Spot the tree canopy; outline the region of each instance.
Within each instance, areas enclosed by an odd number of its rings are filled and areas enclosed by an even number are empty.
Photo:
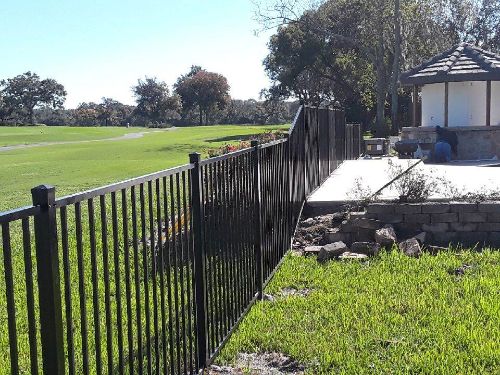
[[[168,86],[165,82],[160,81],[156,78],[147,78],[144,80],[139,79],[137,85],[132,88],[134,94],[136,98],[137,106],[135,110],[136,114],[157,123],[164,123],[169,120],[177,118],[179,112],[181,107],[180,98],[176,95],[171,95]]]
[[[44,106],[55,109],[63,106],[67,94],[63,86],[55,80],[50,78],[42,80],[37,74],[31,72],[27,72],[15,77],[0,81],[0,107],[0,113],[2,116],[2,120],[14,114],[18,116],[27,119],[32,125],[34,122],[34,111],[36,107]]]
[[[193,66],[188,74],[179,77],[175,85],[175,91],[180,97],[182,101],[183,112],[197,109],[199,113],[199,126],[207,122],[209,113],[217,109],[223,109],[228,103],[230,99],[229,94],[229,85],[226,78],[220,74],[207,71],[198,66]]]
[[[358,108],[363,108],[365,112],[375,111],[377,127],[383,127],[385,123],[385,113],[388,107],[387,97],[392,97],[391,108],[393,122],[397,121],[398,99],[402,93],[398,88],[398,77],[401,72],[462,41],[466,41],[493,51],[500,51],[500,1],[493,0],[327,0],[314,7],[308,6],[309,2],[293,0],[260,1],[256,12],[264,28],[278,27],[277,33],[270,39],[269,54],[264,63],[269,76],[273,82],[270,93],[282,97],[294,96],[314,104],[327,101],[344,106],[353,105]]]

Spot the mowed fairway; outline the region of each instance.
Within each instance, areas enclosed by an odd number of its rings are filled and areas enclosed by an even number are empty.
[[[28,144],[47,142],[54,142],[77,141],[104,139],[118,137],[130,133],[142,132],[151,130],[145,128],[103,127],[72,127],[66,126],[62,127],[50,126],[22,126],[20,127],[0,127],[0,147],[9,145]]]
[[[68,194],[187,163],[189,152],[201,152],[204,158],[208,149],[217,147],[243,139],[249,139],[251,135],[277,129],[286,130],[288,126],[226,126],[189,127],[155,131],[143,128],[96,128],[40,127],[18,128],[0,127],[0,146],[59,141],[63,142],[86,141],[81,143],[51,145],[4,151],[0,151],[0,211],[11,209],[31,203],[30,188],[42,184],[56,185],[58,197]],[[147,132],[141,138],[121,140],[102,140],[121,136],[135,132]],[[100,141],[88,142],[95,139]]]

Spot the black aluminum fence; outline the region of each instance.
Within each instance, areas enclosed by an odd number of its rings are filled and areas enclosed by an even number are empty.
[[[191,154],[189,164],[93,190],[57,199],[54,187],[40,186],[32,190],[33,206],[0,213],[3,264],[1,288],[6,298],[0,312],[0,344],[5,355],[0,357],[0,372],[15,374],[134,374],[193,374],[210,363],[262,292],[288,250],[306,198],[344,159],[357,157],[359,138],[356,126],[346,128],[343,112],[334,110],[301,107],[290,130],[288,138],[263,145],[253,144],[251,148],[207,160],[200,160],[200,154]]]

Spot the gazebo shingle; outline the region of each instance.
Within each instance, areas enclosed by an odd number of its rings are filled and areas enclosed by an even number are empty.
[[[477,81],[500,81],[500,55],[487,51],[481,49],[467,43],[462,43],[445,52],[434,57],[428,61],[406,72],[401,74],[400,79],[402,85],[417,85],[448,82]]]

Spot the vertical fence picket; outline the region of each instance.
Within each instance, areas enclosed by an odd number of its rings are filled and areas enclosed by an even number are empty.
[[[8,223],[2,223],[2,236],[3,256],[5,279],[5,287],[7,303],[8,319],[9,345],[11,368],[11,373],[14,375],[19,374],[18,351],[18,343],[16,325],[16,314],[15,309],[14,288],[12,262],[12,255],[10,231],[10,227]],[[44,358],[44,367],[46,362],[46,358]],[[42,335],[42,339],[47,338]],[[49,366],[53,364],[49,362]]]
[[[23,243],[26,287],[26,296],[28,320],[29,343],[30,349],[30,353],[31,375],[38,375],[37,343],[37,339],[35,315],[34,293],[32,268],[31,247],[31,238],[29,222],[29,217],[22,220]],[[68,361],[71,363],[73,353],[68,347]]]

